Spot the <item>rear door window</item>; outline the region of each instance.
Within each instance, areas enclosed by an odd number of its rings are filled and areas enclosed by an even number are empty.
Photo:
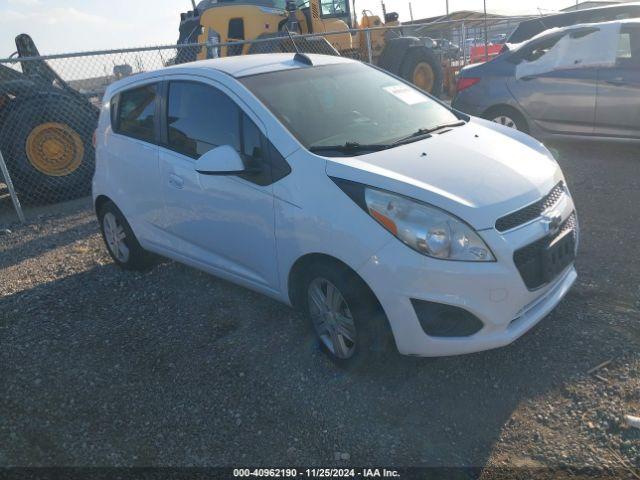
[[[516,78],[541,75],[553,72],[563,71],[567,72],[579,69],[612,67],[615,63],[616,53],[619,48],[618,43],[619,25],[613,24],[602,24],[596,27],[582,27],[565,31],[534,41],[530,45],[523,47],[520,57],[523,61],[519,63],[516,69]]]
[[[156,84],[152,84],[122,92],[118,97],[116,104],[117,106],[114,129],[117,133],[148,142],[155,143],[157,138],[156,117],[158,95]]]
[[[529,47],[524,51],[521,56],[525,60],[529,62],[533,62],[538,60],[548,53],[551,49],[557,45],[560,40],[565,36],[563,35],[558,35],[556,36],[552,36]]]

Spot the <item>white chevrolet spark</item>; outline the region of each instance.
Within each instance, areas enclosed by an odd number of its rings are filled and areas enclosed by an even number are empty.
[[[311,55],[271,54],[218,59],[168,68],[118,81],[107,90],[97,132],[97,166],[93,186],[96,211],[109,252],[119,266],[135,269],[147,267],[150,251],[256,290],[307,312],[324,350],[339,362],[378,348],[390,331],[401,354],[428,356],[465,354],[507,345],[533,327],[561,301],[576,279],[574,263],[578,240],[578,224],[573,201],[557,162],[542,144],[519,132],[453,111],[400,79],[365,64],[343,58]]]

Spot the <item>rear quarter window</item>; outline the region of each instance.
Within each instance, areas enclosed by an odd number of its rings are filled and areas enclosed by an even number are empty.
[[[629,68],[640,68],[640,26],[624,26],[621,31],[619,37],[616,62],[618,67]]]
[[[158,96],[157,85],[153,84],[124,91],[117,95],[115,106],[112,107],[112,125],[115,132],[127,136],[137,139],[153,143],[156,141],[157,135],[156,120],[157,102]]]

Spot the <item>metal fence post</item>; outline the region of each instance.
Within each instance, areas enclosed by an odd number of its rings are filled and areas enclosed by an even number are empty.
[[[7,167],[1,152],[0,150],[0,172],[1,172],[10,195],[15,209],[19,219],[22,223],[26,223],[26,222],[19,199],[15,190]]]
[[[461,45],[463,56],[463,66],[466,66],[467,51],[466,44],[466,32],[465,23],[463,20],[461,27]]]
[[[366,30],[365,35],[366,39],[367,53],[368,63],[372,64],[373,62],[372,48],[371,39],[371,32],[370,30]]]

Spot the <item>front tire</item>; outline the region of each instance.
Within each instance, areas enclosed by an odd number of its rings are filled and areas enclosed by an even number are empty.
[[[98,217],[104,242],[110,255],[116,264],[125,269],[130,270],[142,271],[148,269],[152,264],[152,257],[150,253],[143,249],[134,234],[130,226],[121,212],[112,202],[108,202],[99,209]]]
[[[390,335],[386,318],[375,296],[361,278],[345,266],[327,263],[318,263],[309,268],[304,278],[302,291],[302,304],[305,312],[311,320],[321,348],[336,364],[345,366],[354,364],[357,359],[361,359],[375,352],[386,350],[390,342]]]

